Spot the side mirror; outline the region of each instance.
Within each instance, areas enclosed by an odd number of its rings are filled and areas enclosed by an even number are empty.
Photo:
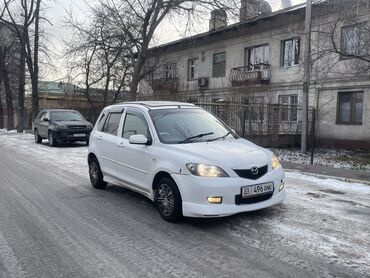
[[[45,122],[49,122],[49,119],[48,118],[44,118],[43,121]]]
[[[147,137],[141,134],[137,134],[139,135],[131,135],[129,139],[129,143],[131,144],[144,145],[150,145],[151,141],[146,138]]]

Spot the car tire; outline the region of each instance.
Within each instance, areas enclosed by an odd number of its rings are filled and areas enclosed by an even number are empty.
[[[57,142],[54,135],[52,131],[49,131],[48,135],[49,145],[53,147],[56,147],[57,146]]]
[[[104,189],[107,185],[107,181],[106,183],[103,179],[103,174],[100,167],[98,160],[94,157],[94,158],[89,159],[88,163],[89,169],[89,175],[91,184],[94,188],[99,189]]]
[[[39,144],[42,143],[42,137],[40,137],[37,129],[35,129],[34,132],[35,139],[35,143]]]
[[[158,182],[155,189],[155,204],[162,218],[167,221],[172,222],[176,222],[182,219],[183,215],[182,214],[182,200],[181,195],[177,186],[174,180],[169,177],[162,177]]]

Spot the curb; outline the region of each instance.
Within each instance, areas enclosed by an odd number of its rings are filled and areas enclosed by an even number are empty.
[[[359,183],[363,184],[368,185],[370,186],[370,181],[357,179],[340,177],[314,173],[308,172],[303,171],[294,169],[284,169],[288,172],[295,172],[311,176],[323,179],[335,179],[344,182],[355,183]]]

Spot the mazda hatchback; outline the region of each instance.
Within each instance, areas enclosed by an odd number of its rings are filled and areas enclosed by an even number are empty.
[[[221,217],[243,212],[262,209],[282,202],[286,196],[284,185],[284,171],[275,155],[270,151],[241,138],[230,128],[212,114],[193,104],[173,102],[131,102],[109,106],[103,110],[91,134],[88,156],[89,174],[92,186],[103,190],[108,183],[120,185],[144,195],[154,202],[161,216],[168,221],[178,221],[182,216],[193,217]]]

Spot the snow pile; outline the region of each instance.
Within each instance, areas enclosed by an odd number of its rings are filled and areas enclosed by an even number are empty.
[[[328,149],[321,148],[315,150],[314,157],[314,165],[328,166],[336,168],[353,169],[361,170],[370,171],[370,151],[359,150],[357,151],[346,150]],[[303,154],[297,149],[271,149],[278,157],[282,161],[298,163],[303,164],[310,164],[311,154]]]

